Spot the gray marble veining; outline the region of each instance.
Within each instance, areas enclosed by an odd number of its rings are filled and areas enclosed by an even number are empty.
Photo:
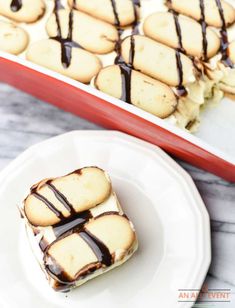
[[[31,145],[50,137],[73,130],[80,129],[102,129],[102,128],[71,114],[52,106],[38,100],[5,84],[0,84],[0,170],[19,154]],[[183,162],[178,161],[192,176],[200,192],[209,212],[211,218],[212,240],[212,263],[206,281],[210,288],[228,288],[232,290],[231,303],[215,303],[213,307],[220,308],[235,307],[235,300],[234,296],[235,288],[235,191],[235,185],[227,182],[213,175],[198,169]]]

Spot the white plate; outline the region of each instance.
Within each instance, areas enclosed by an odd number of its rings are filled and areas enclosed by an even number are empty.
[[[157,147],[124,134],[110,131],[76,131],[57,137],[48,140],[32,147],[21,155],[5,169],[0,173],[0,204],[1,208],[0,227],[0,308],[39,308],[50,307],[76,308],[133,307],[159,307],[164,308],[191,307],[192,303],[178,303],[179,289],[199,289],[207,272],[210,261],[210,231],[208,214],[192,180],[187,173],[162,151]],[[31,252],[28,243],[25,239],[25,232],[16,207],[22,200],[32,184],[43,178],[61,175],[86,165],[97,165],[109,172],[116,192],[126,213],[134,223],[139,240],[139,250],[126,264],[89,282],[67,294],[59,294],[50,289]]]

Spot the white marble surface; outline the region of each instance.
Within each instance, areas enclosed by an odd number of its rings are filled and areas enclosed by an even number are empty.
[[[103,129],[95,125],[75,116],[38,100],[26,94],[16,90],[7,85],[0,84],[0,170],[29,146],[55,135],[78,129]],[[231,289],[231,303],[210,303],[206,306],[200,305],[196,307],[214,307],[218,308],[235,307],[235,220],[235,184],[231,184],[223,180],[203,171],[181,162],[180,163],[192,176],[205,202],[211,218],[212,238],[212,263],[206,279],[209,288],[222,288]]]

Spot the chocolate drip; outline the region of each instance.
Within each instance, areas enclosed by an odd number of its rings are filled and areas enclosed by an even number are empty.
[[[121,78],[122,84],[122,94],[120,99],[126,102],[127,103],[131,104],[131,81],[132,69],[126,65],[120,65]]]
[[[49,244],[48,243],[44,238],[45,237],[42,237],[39,243],[39,246],[43,253],[44,251],[45,253],[45,251]]]
[[[76,232],[79,232],[84,225],[93,217],[90,211],[84,211],[86,212],[78,213],[76,217],[72,216],[72,217],[65,218],[58,223],[54,225],[53,226],[53,231],[56,237],[56,241],[58,241],[62,236],[64,237]],[[45,252],[46,248],[50,245],[49,244],[42,236],[42,238],[39,243],[39,245],[42,251]]]
[[[59,284],[59,287],[64,288],[62,287],[70,286],[74,285],[74,282],[64,270],[57,262],[53,257],[49,255],[45,255],[44,260],[44,262],[45,268],[50,275],[55,279],[56,279]]]
[[[174,10],[170,9],[169,12],[171,12],[173,14],[175,25],[176,31],[178,38],[178,50],[183,53],[186,54],[186,52],[183,46],[182,38],[182,34],[181,27],[179,21],[179,17],[178,12],[177,14]]]
[[[121,36],[124,30],[120,28],[120,22],[116,6],[116,2],[115,0],[111,0],[111,2],[114,14],[115,20],[115,24],[118,29],[119,38],[116,44],[115,50],[117,54],[117,56],[115,59],[114,63],[118,65],[119,65],[121,75],[122,89],[122,93],[120,99],[130,104],[131,104],[131,78],[132,72],[135,53],[135,41],[133,35],[135,35],[139,33],[139,31],[138,26],[139,26],[137,10],[136,7],[140,7],[140,1],[138,0],[132,0],[133,5],[134,17],[135,17],[134,21],[132,25],[132,29],[130,47],[129,59],[129,63],[127,65],[121,55],[121,42],[122,44]]]
[[[53,192],[56,197],[64,206],[70,213],[72,215],[76,214],[76,212],[73,207],[72,204],[70,204],[66,197],[51,183],[53,181],[50,181],[45,184],[53,191]]]
[[[62,31],[59,16],[59,10],[64,8],[60,0],[55,0],[55,3],[54,12],[56,20],[57,28],[57,36],[51,38],[57,41],[61,44],[61,60],[64,67],[67,68],[70,66],[72,58],[72,48],[83,48],[81,45],[73,41],[73,36],[72,38],[73,30],[73,7],[71,10],[69,16],[69,27],[68,34],[67,38],[63,38],[62,35]]]
[[[46,198],[40,194],[35,191],[37,190],[33,190],[31,193],[32,195],[44,203],[58,218],[62,220],[64,217],[62,213]]]
[[[183,85],[183,68],[181,58],[181,54],[177,49],[176,52],[176,61],[178,73],[179,79],[179,85],[177,87],[177,92],[179,96],[183,96],[187,95],[187,91],[185,87]]]
[[[84,225],[85,224],[93,217],[90,211],[84,211],[86,212],[78,213],[76,217],[73,216],[65,219],[62,221],[58,223],[53,226],[53,230],[57,239],[63,235],[64,236],[69,234],[70,233],[78,232]]]
[[[183,70],[181,58],[181,52],[185,54],[187,53],[183,47],[182,38],[182,34],[180,25],[178,15],[176,12],[172,11],[175,23],[176,32],[178,37],[178,50],[176,50],[176,60],[178,73],[179,79],[179,84],[177,88],[177,91],[179,96],[183,96],[187,95],[187,91],[185,87],[183,85]]]
[[[120,27],[120,22],[117,10],[116,4],[116,0],[110,0],[111,2],[112,7],[114,15],[114,25],[118,27]]]
[[[88,231],[86,230],[84,230],[79,233],[79,234],[83,239],[91,248],[97,257],[98,261],[106,266],[108,266],[112,265],[112,255],[111,255],[109,250],[104,243],[103,243],[96,237]]]
[[[204,61],[208,61],[207,50],[208,50],[207,33],[207,25],[205,19],[205,5],[204,0],[200,0],[200,3],[201,17],[199,21],[201,25],[202,29],[202,33],[203,41],[202,40],[203,47],[203,51]]]
[[[13,12],[15,12],[19,11],[22,7],[22,0],[12,0],[10,7]]]
[[[132,0],[133,4],[134,16],[135,17],[134,22],[132,28],[132,35],[136,35],[139,34],[139,23],[138,19],[137,8],[135,7],[139,7],[139,9],[141,5],[139,0]]]
[[[131,36],[130,39],[130,43],[129,62],[130,63],[126,64],[121,56],[119,56],[117,61],[114,62],[117,64],[119,64],[121,74],[122,84],[122,95],[120,99],[130,104],[131,104],[131,78],[132,74],[133,64],[135,53],[135,43],[134,36]]]
[[[175,52],[176,57],[176,61],[177,69],[178,73],[179,83],[176,89],[179,96],[185,96],[187,95],[187,91],[185,87],[183,85],[183,69],[181,57],[181,53],[187,54],[183,46],[182,38],[182,34],[181,27],[179,21],[179,17],[178,13],[174,11],[171,7],[172,2],[170,1],[172,0],[168,0],[168,2],[170,6],[169,12],[172,13],[174,19],[176,32],[177,33],[178,41],[178,47]]]
[[[221,39],[221,46],[220,50],[222,55],[222,61],[224,65],[229,67],[233,68],[234,66],[230,58],[229,57],[229,51],[228,46],[229,48],[228,36],[226,24],[225,20],[224,13],[220,0],[215,0],[217,5],[221,20],[222,24],[221,31],[220,29]]]

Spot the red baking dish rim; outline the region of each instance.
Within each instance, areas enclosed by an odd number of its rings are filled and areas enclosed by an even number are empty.
[[[107,128],[119,130],[140,138],[159,146],[170,154],[203,169],[222,177],[228,181],[235,182],[235,165],[201,147],[162,127],[109,102],[82,89],[74,86],[64,81],[21,64],[0,56],[0,80],[7,83],[32,95],[67,111],[71,112]]]

